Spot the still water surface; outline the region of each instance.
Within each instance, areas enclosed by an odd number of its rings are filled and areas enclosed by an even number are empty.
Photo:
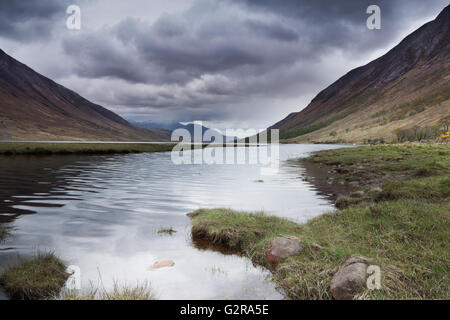
[[[80,266],[83,288],[89,288],[93,284],[108,288],[115,283],[132,285],[148,280],[159,299],[280,299],[283,295],[275,289],[268,272],[252,265],[248,259],[207,250],[201,250],[193,246],[190,237],[190,222],[186,214],[199,208],[227,207],[238,210],[263,210],[269,214],[285,217],[301,223],[334,207],[327,197],[321,194],[309,183],[302,180],[304,169],[297,159],[318,150],[342,147],[331,145],[280,145],[280,169],[277,175],[261,176],[259,165],[174,165],[171,161],[170,153],[162,153],[98,156],[64,156],[36,157],[32,156],[0,157],[0,223],[5,223],[12,228],[12,234],[0,247],[0,270],[18,255],[31,255],[39,251],[52,250],[70,264]],[[172,259],[175,263],[174,267],[150,271],[149,267],[159,259]],[[173,235],[160,235],[156,232],[162,227],[172,227],[178,232]]]

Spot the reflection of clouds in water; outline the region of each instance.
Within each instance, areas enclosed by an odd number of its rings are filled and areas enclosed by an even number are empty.
[[[269,273],[258,268],[254,268],[248,260],[235,256],[223,256],[214,252],[204,252],[188,247],[183,253],[171,252],[166,253],[175,261],[175,266],[156,270],[148,269],[154,262],[167,256],[158,256],[144,252],[123,258],[112,254],[93,253],[84,255],[78,262],[82,272],[83,287],[89,287],[91,283],[99,283],[106,288],[111,288],[115,280],[122,284],[132,285],[144,281],[149,281],[158,297],[162,299],[176,298],[181,299],[221,299],[226,298],[259,299],[270,298],[277,299],[282,297],[274,289],[273,284],[266,279]],[[226,271],[219,273],[205,271],[205,268],[211,270],[216,267]]]
[[[12,187],[0,182],[0,197],[13,202],[3,203],[0,214],[13,209],[17,212],[34,210],[37,214],[20,216],[14,221],[15,233],[1,248],[14,247],[19,253],[34,253],[36,248],[53,250],[70,264],[77,265],[81,268],[83,287],[88,288],[91,281],[98,282],[100,273],[105,288],[110,287],[114,280],[132,285],[146,280],[150,282],[159,298],[188,299],[239,298],[244,299],[280,298],[272,283],[265,280],[269,273],[253,266],[247,259],[235,256],[225,256],[216,252],[198,250],[190,245],[190,222],[185,214],[201,207],[228,207],[239,210],[264,210],[268,213],[285,217],[301,222],[331,208],[330,203],[323,197],[319,197],[311,185],[300,178],[303,168],[295,161],[282,161],[291,158],[297,158],[309,152],[330,147],[314,145],[281,145],[280,149],[281,167],[278,175],[261,177],[258,165],[175,165],[171,162],[169,153],[112,156],[35,158],[32,162],[19,157],[16,163],[3,174]],[[155,261],[162,259],[169,259],[175,261],[175,266],[152,271],[147,270]],[[158,235],[157,230],[162,227],[171,227],[178,231],[173,235]],[[4,159],[0,159],[0,168],[9,166]],[[221,274],[210,270],[225,270]],[[261,179],[265,183],[254,183]],[[39,184],[45,180],[50,184]]]

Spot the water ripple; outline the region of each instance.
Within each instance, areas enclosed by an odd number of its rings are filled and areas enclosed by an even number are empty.
[[[111,285],[114,280],[131,282],[150,280],[161,298],[183,299],[245,298],[249,299],[282,298],[271,283],[266,280],[267,272],[254,267],[247,259],[194,248],[190,241],[190,225],[186,213],[202,207],[227,207],[251,211],[264,210],[269,213],[302,222],[332,208],[328,200],[300,178],[303,169],[295,158],[306,156],[309,152],[333,146],[301,145],[282,145],[280,149],[282,162],[279,174],[272,176],[261,176],[259,165],[173,165],[169,153],[137,154],[110,156],[67,156],[35,157],[27,156],[10,158],[0,157],[0,222],[8,223],[14,230],[13,235],[0,248],[0,265],[17,252],[27,255],[39,250],[54,250],[70,263],[81,267],[84,285],[97,281],[99,269],[105,286]],[[157,259],[174,259],[175,267],[155,272],[148,271],[148,267]],[[162,227],[172,227],[178,232],[173,236],[160,236],[156,231]],[[222,270],[219,277],[208,270]]]

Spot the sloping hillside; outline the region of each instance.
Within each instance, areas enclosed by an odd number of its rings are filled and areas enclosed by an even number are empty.
[[[9,56],[0,49],[0,140],[10,139],[29,140],[118,140],[141,141],[160,141],[162,137],[134,126],[116,114],[85,99],[76,93],[39,74],[30,68]]]
[[[150,133],[158,136],[162,138],[163,140],[161,141],[166,141],[164,140],[170,141],[171,139],[172,130],[161,128],[149,125],[144,125],[136,124],[136,126]]]
[[[361,142],[365,140],[381,138],[392,139],[396,137],[395,133],[397,129],[424,128],[437,132],[441,129],[439,124],[450,120],[450,6],[447,6],[435,20],[426,24],[408,36],[388,53],[364,66],[354,69],[318,94],[304,110],[293,113],[270,128],[280,128],[280,137],[292,142],[335,141]]]

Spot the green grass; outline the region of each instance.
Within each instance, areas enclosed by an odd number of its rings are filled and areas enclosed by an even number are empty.
[[[450,168],[450,147],[447,145],[388,145],[366,146],[355,148],[349,148],[323,151],[315,154],[307,160],[328,165],[345,165],[347,170],[357,165],[370,166],[370,168],[378,170],[385,170],[402,172],[425,168],[435,169],[445,173]]]
[[[83,154],[106,154],[156,152],[172,151],[174,144],[153,144],[113,143],[44,143],[0,142],[0,155],[60,155]]]
[[[229,209],[218,208],[220,209],[200,209],[190,214],[192,221],[192,234],[194,239],[206,239],[219,246],[223,246],[230,250],[241,251],[248,251],[252,245],[262,239],[267,238],[269,234],[285,234],[299,230],[299,226],[285,219],[265,215],[261,212],[257,213],[248,213],[236,212]]]
[[[82,293],[79,293],[75,291],[68,291],[64,292],[60,295],[58,299],[63,300],[155,300],[156,297],[149,283],[145,282],[143,284],[139,284],[135,286],[122,285],[122,286],[115,283],[111,291],[108,291],[104,289],[95,288],[95,289],[92,288],[86,292]]]
[[[375,146],[366,146],[355,148],[349,148],[334,150],[320,152],[305,160],[316,164],[329,166],[332,170],[337,171],[336,177],[344,181],[357,181],[362,185],[370,185],[378,183],[384,183],[389,180],[402,181],[407,179],[443,175],[448,175],[450,168],[450,147],[447,145],[379,145]]]
[[[23,261],[19,264],[6,269],[0,276],[0,284],[11,299],[31,300],[32,299],[49,299],[59,294],[59,292],[64,285],[69,275],[66,271],[66,265],[57,257],[52,253],[40,253],[34,258],[27,261]]]
[[[439,176],[437,177],[432,177],[410,180],[401,182],[395,181],[390,181],[384,185],[383,190],[375,200],[389,200],[410,199],[423,200],[431,202],[435,202],[448,201],[450,196],[450,176]]]
[[[272,271],[274,281],[290,299],[333,299],[329,287],[332,276],[349,256],[356,254],[368,257],[371,264],[380,266],[382,273],[382,290],[364,290],[354,298],[361,299],[450,299],[450,268],[449,251],[450,237],[449,164],[450,148],[446,146],[367,146],[357,148],[320,152],[308,160],[327,167],[334,168],[343,181],[350,175],[352,180],[359,178],[364,195],[360,199],[354,194],[345,196],[353,200],[343,209],[319,216],[302,225],[287,220],[258,213],[235,212],[229,209],[201,209],[191,214],[193,240],[205,239],[219,246],[225,246],[246,255],[256,264],[262,265]],[[286,258],[275,265],[268,264],[265,254],[268,242],[278,235],[291,235],[301,239],[304,249],[300,254]],[[382,186],[381,191],[371,192],[378,185]]]

